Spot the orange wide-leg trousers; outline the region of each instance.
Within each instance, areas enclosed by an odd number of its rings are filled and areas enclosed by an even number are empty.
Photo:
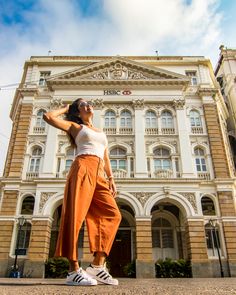
[[[69,260],[78,261],[78,235],[84,220],[86,219],[90,245],[90,249],[92,253],[97,252],[105,252],[108,256],[112,245],[121,220],[121,215],[115,200],[109,189],[109,185],[105,177],[103,163],[101,159],[95,156],[87,155],[83,155],[75,158],[68,175],[65,190],[62,210],[60,227],[55,256],[60,256],[67,257]]]

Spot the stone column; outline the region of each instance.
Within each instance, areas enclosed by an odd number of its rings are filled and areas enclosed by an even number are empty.
[[[180,152],[181,158],[180,156],[182,167],[182,177],[185,178],[193,178],[195,177],[194,173],[193,160],[191,149],[191,145],[187,126],[190,124],[187,119],[185,108],[185,100],[181,100],[176,100],[175,99],[174,104],[176,111],[176,118],[178,127],[178,131],[180,147]]]
[[[93,102],[94,114],[93,119],[93,123],[97,128],[102,129],[103,129],[104,125],[103,127],[102,120],[102,110],[104,106],[103,101],[103,99],[93,99],[92,102]]]
[[[49,177],[49,178],[53,176],[53,172],[56,172],[56,156],[58,146],[57,133],[58,132],[56,128],[52,126],[48,125],[48,129],[47,138],[45,146],[45,150],[43,160],[43,166],[41,175],[44,177]]]
[[[31,273],[31,276],[34,278],[44,277],[45,267],[45,263],[48,258],[50,244],[51,232],[52,218],[48,217],[33,217],[31,224],[32,224],[31,231],[30,241],[28,251],[27,259],[24,266],[24,273]]]
[[[152,236],[151,217],[149,218],[136,218],[136,251],[137,255],[136,262],[136,277],[139,278],[154,278],[155,276],[155,262],[153,261],[152,252]]]
[[[14,261],[9,259],[10,252],[12,239],[12,235],[15,221],[14,218],[9,218],[7,219],[0,216],[0,233],[1,231],[0,238],[0,277],[5,277],[9,275],[8,271],[10,266],[13,265]]]
[[[202,95],[203,105],[207,129],[211,152],[214,172],[216,178],[229,178],[230,176],[229,165],[227,157],[221,128],[220,123],[217,107],[215,102],[211,96],[213,93],[209,92],[209,94],[206,90],[202,89],[199,94]]]
[[[14,119],[11,136],[7,155],[7,159],[4,171],[4,177],[12,177],[14,178],[21,177],[22,170],[23,168],[26,149],[28,139],[28,135],[32,113],[33,107],[31,103],[25,103],[21,102],[18,107],[15,118]],[[27,93],[30,94],[34,95],[34,93]]]
[[[187,245],[188,257],[191,261],[193,278],[194,277],[210,277],[212,276],[211,267],[208,262],[207,248],[205,235],[205,231],[204,222],[202,221],[196,220],[188,220],[186,223],[186,235]]]
[[[134,123],[135,131],[135,166],[134,177],[139,178],[146,178],[148,177],[147,170],[147,163],[145,146],[145,142],[144,138],[145,134],[145,128],[144,107],[144,101],[139,99],[135,99],[137,100],[133,100],[133,105],[135,109],[135,119],[134,117],[135,125]]]
[[[218,192],[218,197],[221,214],[222,218],[223,232],[225,241],[226,253],[228,261],[231,276],[235,277],[236,275],[236,216],[235,203],[233,195],[231,191],[222,191]]]

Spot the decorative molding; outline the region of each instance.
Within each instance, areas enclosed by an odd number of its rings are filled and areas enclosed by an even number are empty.
[[[62,107],[64,105],[63,102],[62,98],[57,98],[55,97],[50,100],[50,105],[51,109],[56,109]]]
[[[132,195],[139,200],[142,205],[143,205],[143,207],[146,202],[154,193],[140,192],[131,192]]]
[[[104,108],[104,106],[103,99],[101,98],[96,98],[98,99],[93,99],[91,100],[93,104],[94,109],[100,109],[100,110]]]
[[[134,99],[132,100],[132,104],[134,108],[135,109],[143,109],[145,104],[144,99]]]
[[[130,69],[123,65],[119,62],[116,62],[115,64],[105,69],[95,73],[91,75],[88,79],[109,80],[137,80],[141,79],[143,80],[152,78],[153,79],[152,77],[144,75],[143,73],[138,71],[134,71]]]
[[[41,212],[45,204],[49,198],[55,194],[54,192],[41,192],[40,201],[39,208],[39,212]]]
[[[192,193],[188,192],[190,193],[180,192],[178,193],[180,194],[189,201],[193,208],[195,213],[197,213],[197,205],[196,200],[195,193]]]
[[[185,104],[185,99],[175,99],[173,100],[173,104],[175,108],[175,109],[180,110],[184,108]]]

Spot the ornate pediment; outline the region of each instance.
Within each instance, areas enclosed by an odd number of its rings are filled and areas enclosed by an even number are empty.
[[[172,72],[152,66],[151,66],[128,59],[126,58],[117,57],[101,62],[94,63],[91,65],[81,68],[76,69],[56,75],[52,76],[46,80],[49,86],[62,84],[75,85],[90,85],[94,83],[97,84],[124,84],[147,84],[151,83],[152,85],[157,84],[179,84],[186,85],[189,83],[189,79],[185,76]]]

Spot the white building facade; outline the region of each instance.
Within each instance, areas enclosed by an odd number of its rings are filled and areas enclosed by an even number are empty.
[[[40,277],[44,276],[44,262],[53,255],[60,221],[60,215],[66,176],[75,155],[65,133],[46,124],[43,119],[43,113],[71,102],[80,97],[94,102],[94,125],[105,132],[108,138],[111,163],[118,190],[117,202],[123,218],[112,249],[109,260],[115,276],[123,276],[123,267],[134,260],[136,264],[136,277],[155,277],[155,262],[159,259],[171,258],[176,259],[182,258],[191,260],[193,277],[205,276],[211,277],[220,276],[219,252],[224,276],[235,275],[236,251],[236,239],[234,234],[236,230],[234,167],[228,142],[224,129],[229,114],[215,78],[210,62],[203,57],[149,57],[145,56],[131,57],[70,57],[33,57],[26,61],[21,83],[16,92],[11,112],[11,117],[14,123],[4,174],[1,180],[1,194],[0,227],[4,236],[0,250],[0,275],[5,276],[13,263],[18,232],[17,218],[23,214],[27,220],[20,235],[20,246],[22,252],[19,258],[24,276]],[[79,235],[79,257],[84,266],[92,258],[89,249],[86,225]]]

